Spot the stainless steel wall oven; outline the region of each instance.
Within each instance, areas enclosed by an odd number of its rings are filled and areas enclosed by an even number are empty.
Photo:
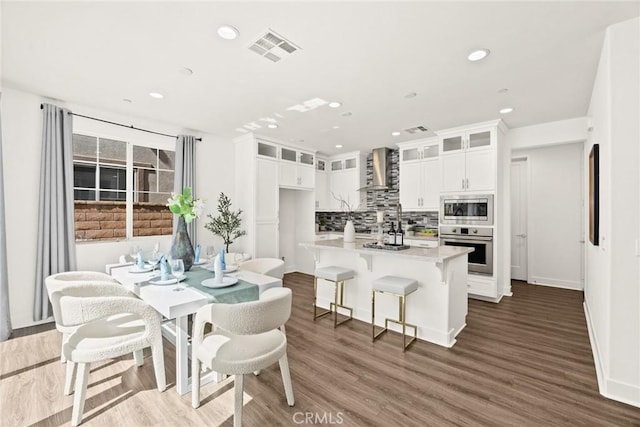
[[[475,273],[493,275],[493,228],[476,228],[460,226],[440,226],[440,245],[471,247],[475,251],[468,254],[469,273]]]

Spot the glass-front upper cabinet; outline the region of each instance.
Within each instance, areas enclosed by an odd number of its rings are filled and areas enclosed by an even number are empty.
[[[285,147],[281,147],[281,160],[289,161],[293,162],[297,162],[297,151]]]
[[[415,160],[419,160],[420,158],[420,151],[418,147],[415,147],[411,148],[401,149],[400,154],[402,163],[403,162],[411,161]]]
[[[305,152],[300,152],[300,164],[311,165],[311,167],[314,163],[314,154]]]
[[[344,168],[347,169],[355,169],[357,166],[357,159],[355,158],[344,159]]]
[[[326,169],[326,161],[321,159],[317,159],[316,164],[316,170],[321,171],[325,171]]]
[[[468,148],[474,148],[490,146],[491,144],[491,131],[488,130],[486,131],[472,133],[469,133],[468,140]]]
[[[442,139],[442,151],[444,152],[457,151],[461,151],[464,147],[464,135],[457,135],[455,136],[447,137]]]
[[[257,153],[259,156],[266,157],[274,159],[278,159],[278,149],[276,145],[260,141],[257,141],[258,147]]]
[[[337,171],[342,170],[344,169],[342,160],[335,160],[331,162],[331,171]]]
[[[435,144],[427,145],[422,148],[422,158],[424,159],[433,158],[437,158],[439,154],[439,146],[436,142]]]

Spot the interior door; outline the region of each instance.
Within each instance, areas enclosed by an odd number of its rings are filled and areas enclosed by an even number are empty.
[[[527,246],[527,215],[528,185],[527,162],[526,158],[512,160],[511,167],[511,274],[512,279],[524,281],[528,281]]]

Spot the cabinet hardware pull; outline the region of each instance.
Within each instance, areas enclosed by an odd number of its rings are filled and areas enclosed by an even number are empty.
[[[462,182],[462,189],[466,188],[465,187],[465,181],[463,177]]]
[[[466,182],[466,187],[468,190],[469,186],[469,181],[467,177]]]

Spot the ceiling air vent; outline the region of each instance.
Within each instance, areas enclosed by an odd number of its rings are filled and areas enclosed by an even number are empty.
[[[417,126],[409,128],[403,130],[406,132],[412,134],[414,134],[428,131],[428,128],[424,126]]]
[[[301,48],[297,46],[293,43],[269,29],[266,33],[262,36],[253,44],[248,49],[255,52],[273,62],[278,62],[292,54]]]

